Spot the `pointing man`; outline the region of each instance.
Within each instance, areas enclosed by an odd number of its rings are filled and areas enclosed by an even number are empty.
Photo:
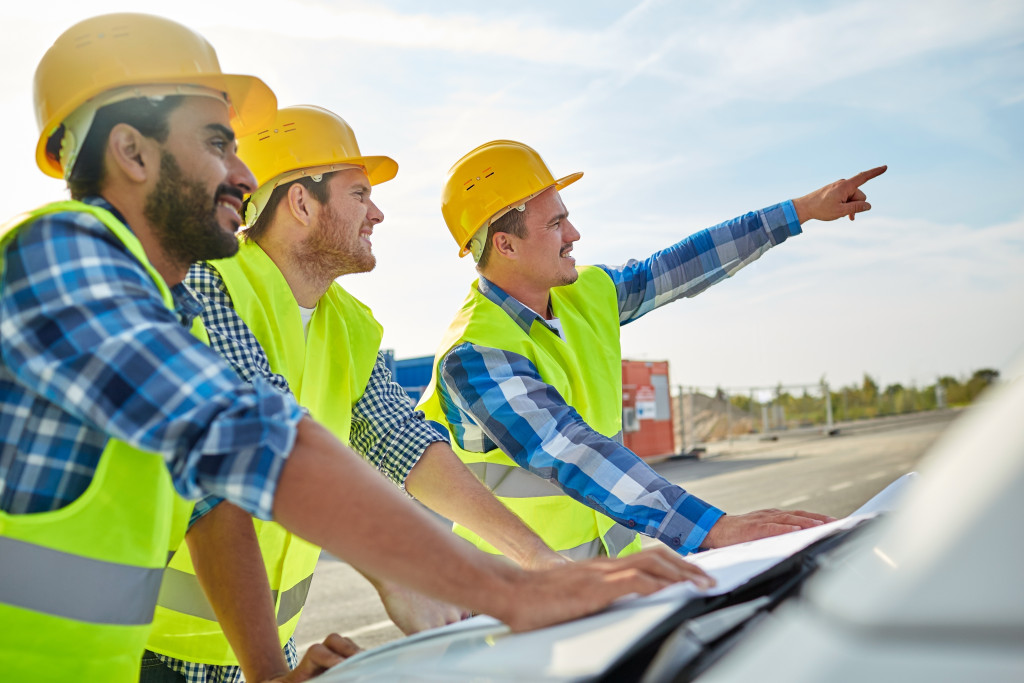
[[[758,258],[766,250],[801,232],[801,223],[809,219],[830,220],[869,209],[859,185],[884,171],[883,167],[831,185],[802,198],[750,213],[689,237],[642,262],[632,261],[621,267],[577,266],[571,250],[579,237],[559,192],[582,176],[580,172],[556,180],[534,149],[517,142],[501,140],[482,145],[459,160],[450,170],[443,192],[442,213],[463,257],[472,252],[480,276],[439,346],[432,382],[420,403],[428,418],[448,426],[456,452],[495,494],[555,549],[576,558],[627,554],[639,548],[638,532],[656,538],[681,553],[745,541],[819,524],[830,518],[810,513],[768,510],[730,516],[664,479],[621,444],[621,381],[620,326],[680,297],[695,295]],[[491,553],[497,550],[470,530],[458,527],[455,531]]]

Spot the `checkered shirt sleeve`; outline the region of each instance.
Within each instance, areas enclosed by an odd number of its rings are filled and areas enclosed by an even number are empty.
[[[792,201],[787,201],[731,220],[696,233],[642,261],[632,260],[619,267],[599,266],[610,275],[618,290],[621,323],[625,324],[637,319],[654,309],[683,297],[693,297],[734,274],[757,259],[769,249],[802,232]]]
[[[447,443],[448,438],[426,421],[423,412],[414,409],[413,402],[402,387],[393,380],[382,353],[378,353],[377,359],[364,393],[353,407],[352,422],[350,438],[352,447],[394,482],[403,488],[408,474],[429,445],[441,441]]]
[[[452,439],[468,450],[483,452],[497,447],[521,466],[559,486],[570,497],[601,512],[629,528],[662,541],[682,554],[695,551],[723,512],[664,479],[629,449],[591,429],[575,409],[565,403],[560,394],[542,379],[534,364],[519,354],[466,343],[455,347],[443,361],[441,401],[453,430]]]

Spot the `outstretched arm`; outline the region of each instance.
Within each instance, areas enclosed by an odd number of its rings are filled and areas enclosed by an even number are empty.
[[[656,308],[682,298],[692,298],[755,261],[771,248],[802,232],[793,203],[785,202],[749,213],[692,234],[642,261],[632,260],[620,266],[598,266],[608,273],[616,288],[621,324],[629,323]]]
[[[881,166],[825,186],[803,197],[745,214],[693,234],[642,261],[632,260],[621,266],[601,266],[615,282],[619,301],[620,321],[624,324],[637,319],[653,309],[681,298],[696,296],[714,284],[731,276],[760,257],[769,249],[801,233],[801,224],[812,219],[828,221],[847,215],[852,221],[856,213],[871,210],[861,185],[885,172],[887,167]]]

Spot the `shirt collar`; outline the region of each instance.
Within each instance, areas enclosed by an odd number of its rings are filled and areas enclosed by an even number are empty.
[[[481,275],[478,280],[477,287],[481,294],[504,311],[528,334],[534,322],[538,321],[557,335],[561,336],[558,331],[542,316],[504,291],[498,286]]]
[[[115,218],[131,230],[131,226],[127,222],[125,218],[111,203],[101,196],[94,195],[83,197],[80,201],[85,204],[103,209],[113,214]]]
[[[194,319],[200,315],[204,309],[204,305],[200,299],[200,295],[188,286],[184,281],[169,288],[175,305],[175,312],[181,320],[183,325],[190,328]]]
[[[204,308],[198,294],[183,282],[169,288],[175,306],[174,310],[184,326],[190,327],[195,318],[200,315]],[[122,214],[108,201],[100,196],[88,196],[81,199],[83,203],[109,211],[114,217],[134,233]]]

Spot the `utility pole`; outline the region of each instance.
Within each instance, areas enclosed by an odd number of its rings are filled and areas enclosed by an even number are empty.
[[[830,388],[828,384],[823,379],[821,383],[821,388],[824,394],[826,403],[826,418],[825,435],[833,435],[833,413]]]

